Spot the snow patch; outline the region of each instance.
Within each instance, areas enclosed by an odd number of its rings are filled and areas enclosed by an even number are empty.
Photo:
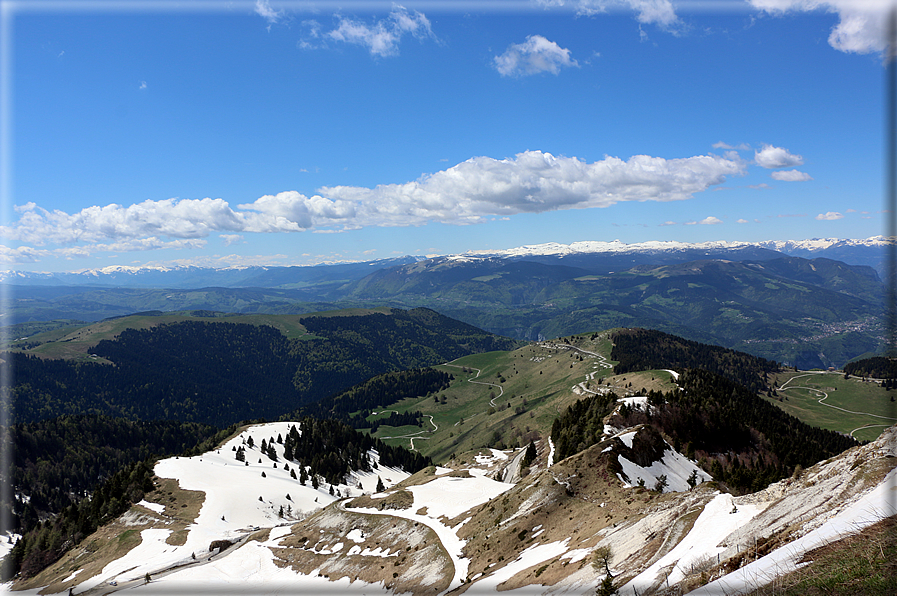
[[[762,511],[763,507],[744,503],[736,506],[732,496],[728,494],[717,494],[704,508],[688,535],[668,553],[620,589],[620,596],[643,594],[651,587],[665,580],[671,585],[684,579],[691,566],[711,558],[715,561],[718,554],[722,553],[728,546],[724,541],[737,539],[737,530]],[[712,593],[732,594],[729,591]]]
[[[616,438],[620,439],[627,447],[631,449],[633,444],[633,439],[635,436],[637,431],[631,431],[618,436]]]
[[[153,511],[160,514],[164,512],[165,506],[160,504],[154,503],[149,502],[145,500],[141,500],[137,504]]]

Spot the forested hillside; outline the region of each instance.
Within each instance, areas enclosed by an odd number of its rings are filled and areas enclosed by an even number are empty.
[[[863,377],[870,377],[878,379],[897,379],[897,359],[884,357],[873,357],[852,362],[845,365],[843,369],[846,374]]]
[[[21,453],[17,456],[15,493],[26,498],[15,500],[17,526],[13,528],[24,537],[17,542],[4,570],[5,578],[18,571],[27,577],[45,568],[101,525],[123,513],[153,488],[152,471],[155,458],[173,454],[192,455],[206,452],[237,431],[236,424],[222,431],[192,423],[154,422],[136,422],[99,417],[65,417],[50,421],[17,426],[10,433]],[[343,483],[352,470],[371,471],[376,465],[369,455],[370,449],[378,452],[380,465],[401,468],[411,474],[433,463],[430,459],[401,447],[389,446],[338,421],[304,417],[285,436],[272,437],[257,444],[247,444],[234,453],[235,460],[244,461],[251,456],[279,461],[268,443],[280,442],[286,449],[285,465],[294,465],[295,482],[316,487],[320,479],[332,485]],[[98,472],[96,477],[80,477],[77,471],[86,469]],[[71,465],[76,472],[70,479],[64,465]],[[58,464],[46,461],[50,453],[58,460]]]
[[[766,374],[779,370],[778,363],[744,353],[717,346],[704,344],[651,329],[623,329],[612,334],[613,348],[610,358],[619,362],[614,368],[616,374],[645,370],[667,368],[679,370],[693,368],[714,372],[758,392],[767,390]]]
[[[319,418],[330,418],[342,421],[356,428],[368,428],[371,423],[366,420],[373,408],[388,406],[406,397],[417,397],[441,390],[447,387],[453,378],[451,374],[430,368],[384,373],[342,392],[304,407],[292,414],[286,416],[285,419],[291,419],[303,413]]]
[[[99,414],[143,420],[172,419],[201,422],[222,427],[241,420],[256,418],[275,418],[382,373],[438,364],[473,352],[511,348],[516,342],[492,335],[425,309],[378,314],[302,318],[302,323],[317,339],[291,340],[272,327],[239,323],[187,321],[141,329],[128,329],[114,339],[100,341],[90,352],[115,364],[40,359],[19,353],[10,354],[16,374],[12,394],[17,422],[43,420],[63,414]]]
[[[3,439],[11,443],[15,459],[11,478],[1,478],[5,482],[11,481],[12,501],[0,504],[9,513],[10,529],[23,536],[4,562],[3,577],[7,578],[14,572],[35,573],[54,561],[101,525],[124,512],[152,488],[152,463],[155,458],[178,454],[188,455],[207,450],[235,431],[235,425],[222,431],[206,425],[169,421],[133,421],[102,416],[63,416],[52,420],[13,425]]]
[[[646,411],[623,406],[613,422],[615,426],[626,427],[641,423],[651,424],[672,439],[674,447],[694,459],[716,479],[724,482],[737,492],[756,491],[779,479],[792,475],[797,467],[807,467],[857,445],[857,441],[849,436],[811,426],[784,412],[745,387],[713,372],[687,368],[679,377],[680,390],[650,394],[648,400],[651,407]]]
[[[31,527],[40,519],[58,512],[92,492],[100,482],[123,467],[152,456],[165,456],[184,452],[217,433],[218,429],[205,425],[172,421],[134,421],[95,415],[63,416],[53,419],[10,426],[3,440],[14,445],[14,464],[10,470],[0,470],[0,480],[11,485],[14,493],[27,495],[28,499],[1,503],[14,514],[14,526],[20,530]]]

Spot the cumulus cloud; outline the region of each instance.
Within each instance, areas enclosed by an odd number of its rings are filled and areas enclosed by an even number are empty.
[[[14,248],[0,245],[0,267],[8,267],[18,263],[26,263],[39,262],[42,258],[51,254],[49,250],[35,248],[26,246]]]
[[[177,238],[202,238],[214,231],[227,230],[240,231],[245,225],[243,216],[234,212],[223,199],[186,200],[168,199],[160,201],[149,200],[126,207],[116,204],[88,207],[71,215],[59,210],[49,211],[41,208],[32,203],[14,207],[21,217],[13,226],[0,226],[0,236],[39,246],[49,244],[91,243],[110,238],[146,238],[156,236],[165,236]]]
[[[463,225],[516,214],[603,207],[629,201],[674,201],[688,199],[731,176],[744,174],[745,163],[711,155],[672,159],[639,155],[626,160],[611,156],[591,164],[574,157],[559,157],[538,151],[528,151],[509,159],[475,157],[453,167],[405,183],[381,185],[372,188],[348,186],[323,187],[310,197],[293,190],[265,196],[234,208],[222,199],[170,199],[126,205],[91,206],[73,213],[43,209],[33,203],[17,206],[18,220],[0,228],[0,235],[13,241],[36,246],[56,245],[69,247],[71,252],[142,250],[197,247],[214,232],[227,241],[246,233],[297,232],[312,229],[317,232],[333,232],[371,226],[410,226],[436,222]]]
[[[709,216],[698,222],[701,225],[712,225],[721,224],[723,221],[718,218],[713,216]]]
[[[776,171],[771,173],[770,176],[774,179],[780,181],[787,181],[791,182],[800,181],[808,181],[814,179],[806,173],[795,170],[789,170],[787,171]]]
[[[865,54],[884,51],[886,47],[886,15],[893,7],[893,0],[748,0],[752,6],[770,15],[779,16],[793,12],[812,12],[822,10],[839,15],[839,22],[831,31],[827,42],[834,48],[843,52]]]
[[[755,152],[755,163],[765,168],[771,169],[797,166],[803,164],[803,156],[790,153],[787,149],[766,144],[764,144],[760,150]]]
[[[737,220],[736,223],[742,224],[747,223],[749,223],[748,220],[741,218]]]
[[[637,20],[641,23],[648,24],[654,24],[668,29],[680,22],[671,0],[537,0],[537,3],[546,8],[563,7],[572,7],[578,15],[591,16],[603,13],[625,11],[635,11]]]
[[[529,35],[523,43],[513,44],[502,54],[495,57],[493,61],[494,68],[503,76],[513,76],[517,77],[537,74],[543,72],[549,72],[556,75],[560,72],[561,68],[578,66],[577,61],[571,57],[570,50],[562,48],[555,43],[539,35]]]
[[[725,180],[726,176],[743,174],[743,164],[715,156],[701,156],[671,160],[641,155],[625,160],[610,156],[598,162],[588,163],[576,158],[560,157],[538,151],[527,151],[511,159],[498,160],[486,157],[473,158],[446,170],[403,184],[381,185],[372,189],[355,187],[325,187],[319,191],[331,199],[353,202],[363,210],[364,219],[377,225],[415,225],[432,220],[453,223],[473,223],[488,215],[508,215],[565,209],[603,207],[626,201],[667,201],[682,200]]]
[[[820,213],[815,218],[816,220],[829,221],[840,220],[845,216],[838,212],[829,211],[824,214]]]
[[[429,21],[425,15],[417,11],[410,11],[401,6],[395,5],[387,18],[370,23],[342,16],[338,16],[338,27],[324,34],[318,29],[313,29],[313,34],[334,41],[360,45],[367,48],[372,55],[382,57],[398,55],[398,44],[404,36],[409,34],[418,39],[435,38]]]

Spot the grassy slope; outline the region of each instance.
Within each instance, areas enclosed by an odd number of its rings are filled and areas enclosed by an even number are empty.
[[[607,377],[611,370],[597,365],[596,358],[582,357],[571,351],[552,349],[534,343],[511,352],[493,352],[468,356],[437,368],[453,374],[455,378],[450,387],[434,396],[409,397],[387,408],[398,412],[416,411],[433,416],[433,422],[439,429],[435,431],[426,416],[421,427],[406,426],[399,428],[381,426],[376,435],[381,438],[413,434],[417,437],[427,437],[414,440],[415,449],[439,462],[447,461],[452,455],[486,446],[495,446],[499,440],[506,446],[523,446],[534,438],[546,438],[554,420],[560,412],[581,397],[572,390],[575,385],[587,381],[587,375],[594,372],[596,377],[589,382],[595,388],[599,376],[620,395],[643,388],[668,390],[672,387],[669,373],[652,371]],[[609,357],[611,345],[606,333],[575,336],[570,340],[572,345]],[[410,437],[386,439],[389,444],[410,445]],[[490,398],[492,394],[497,407],[491,414]],[[516,413],[516,408],[526,408],[521,413]],[[386,415],[376,415],[369,419],[382,418]]]
[[[851,434],[860,440],[873,440],[878,437],[883,429],[897,421],[897,402],[890,401],[891,395],[897,400],[897,392],[884,390],[878,384],[864,381],[855,377],[845,379],[841,373],[782,372],[775,377],[779,387],[778,397],[764,397],[788,413],[811,425]],[[868,425],[869,429],[855,430]],[[819,400],[824,398],[824,403],[820,404]]]
[[[310,339],[315,336],[308,333],[300,319],[311,316],[345,316],[370,314],[376,312],[389,313],[389,308],[377,309],[350,309],[298,315],[246,314],[222,314],[218,316],[195,316],[192,311],[169,312],[159,315],[135,315],[105,320],[78,326],[67,326],[40,333],[23,340],[11,342],[11,348],[46,358],[57,358],[81,360],[100,360],[87,354],[87,350],[105,339],[111,339],[126,329],[144,329],[164,324],[186,321],[245,323],[257,325],[269,325],[278,329],[288,338]],[[40,345],[29,348],[26,347],[39,341]]]

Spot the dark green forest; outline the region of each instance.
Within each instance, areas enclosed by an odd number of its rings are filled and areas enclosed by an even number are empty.
[[[852,362],[845,365],[843,369],[845,373],[853,376],[868,377],[879,379],[888,379],[892,380],[897,379],[897,359],[884,357],[873,357]]]
[[[586,449],[590,446],[601,441],[604,430],[603,419],[613,411],[618,396],[612,392],[604,394],[592,395],[577,401],[566,409],[561,414],[553,423],[550,435],[555,446],[554,461],[559,461]]]
[[[433,365],[474,352],[512,348],[516,342],[490,334],[423,308],[386,314],[302,318],[303,325],[319,339],[290,340],[273,327],[230,323],[188,321],[138,330],[125,330],[116,339],[100,341],[90,352],[115,364],[40,359],[19,353],[9,354],[16,374],[11,397],[17,422],[30,422],[67,414],[99,414],[140,420],[169,419],[198,422],[222,427],[241,420],[261,417],[273,419],[383,373]]]
[[[797,467],[807,467],[857,445],[856,440],[848,436],[808,425],[764,400],[753,391],[714,372],[687,368],[679,377],[679,389],[664,393],[648,392],[648,411],[623,406],[612,422],[614,426],[625,427],[643,423],[652,425],[672,440],[674,448],[694,459],[717,480],[723,482],[737,493],[761,490],[773,482],[792,475]]]
[[[430,368],[384,373],[357,385],[347,390],[304,407],[283,418],[288,420],[304,414],[320,418],[330,418],[342,421],[356,428],[370,428],[372,423],[366,420],[374,408],[384,408],[408,397],[424,396],[445,389],[453,379],[453,375]],[[379,421],[379,423],[397,426],[405,423],[416,424],[417,422],[403,422],[394,411],[391,417],[393,422]],[[421,415],[417,413],[413,418],[418,419]]]
[[[704,344],[654,330],[634,328],[617,331],[611,337],[614,344],[610,358],[619,362],[614,368],[616,374],[655,369],[674,369],[678,371],[688,368],[701,369],[717,373],[756,392],[764,392],[768,390],[766,374],[779,371],[778,363],[741,352],[717,346]]]
[[[98,480],[107,478],[120,469],[138,461],[182,453],[216,434],[219,429],[206,425],[168,421],[136,421],[97,415],[66,416],[49,420],[15,425],[9,428],[3,439],[6,443],[5,449],[14,444],[14,464],[11,469],[12,478],[6,477],[7,471],[0,471],[0,480],[11,483],[14,493],[29,495],[27,501],[15,499],[0,505],[12,511],[14,527],[20,531],[33,526],[38,520],[59,512],[88,495],[98,486]]]

